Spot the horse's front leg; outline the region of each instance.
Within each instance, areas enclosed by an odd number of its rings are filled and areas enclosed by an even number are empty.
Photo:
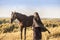
[[[22,39],[23,27],[21,27],[21,34],[20,32],[21,36],[21,40],[22,40]]]
[[[26,40],[26,28],[25,26],[24,33],[24,40]]]

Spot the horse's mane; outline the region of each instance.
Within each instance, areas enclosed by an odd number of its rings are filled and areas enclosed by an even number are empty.
[[[19,15],[27,17],[27,15],[20,13],[16,12],[17,15]]]

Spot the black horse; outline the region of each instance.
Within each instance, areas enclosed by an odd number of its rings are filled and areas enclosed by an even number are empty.
[[[24,40],[26,40],[26,27],[28,27],[32,26],[33,22],[34,15],[27,16],[23,14],[16,12],[12,12],[11,17],[11,24],[15,19],[19,19],[17,20],[19,21],[21,25],[20,24],[21,28],[21,40],[22,40],[22,33],[24,27]],[[50,33],[45,27],[40,25],[42,28],[41,32],[48,31]],[[40,23],[41,23],[41,22],[40,21]]]
[[[33,17],[33,15],[29,16],[27,16],[23,14],[16,12],[12,12],[11,17],[11,24],[15,19],[19,19],[17,20],[19,21],[21,25],[20,24],[21,28],[21,40],[22,40],[22,33],[24,27],[24,40],[26,40],[26,27],[28,27],[32,26],[33,20],[34,15]]]

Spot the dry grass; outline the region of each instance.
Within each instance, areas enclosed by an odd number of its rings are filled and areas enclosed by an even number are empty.
[[[2,24],[0,24],[0,40],[20,40],[20,27],[18,27],[20,25],[15,23],[11,24],[9,23],[9,18],[6,23],[4,23],[5,22],[5,19],[4,19],[4,22],[2,21]],[[59,19],[57,20],[56,18],[54,21],[53,19],[47,20],[47,19],[44,19],[42,21],[48,30],[51,32],[51,34],[48,33],[47,31],[46,32],[42,32],[42,40],[60,40],[60,22],[59,22]],[[27,37],[27,40],[33,40],[33,31],[32,31],[32,28],[27,28],[27,36],[26,37]],[[7,32],[6,33],[3,33],[4,29],[10,29],[10,27],[13,27],[14,24],[14,28],[13,31],[10,32],[7,30]],[[53,25],[56,24],[57,26],[54,27],[52,26]],[[24,38],[24,34],[23,34],[23,38]],[[1,22],[1,19],[0,19],[0,22]],[[49,24],[52,24],[52,25],[49,25]],[[46,26],[48,24],[48,26]],[[23,31],[25,31],[23,30]],[[3,20],[3,19],[2,20]]]
[[[8,33],[0,34],[0,40],[20,40],[20,32],[11,32],[13,33]],[[33,36],[32,35],[32,31],[31,29],[28,33],[27,31],[27,37],[26,35],[27,39],[28,40],[32,40]],[[24,34],[22,35],[24,36]],[[23,38],[24,38],[25,37],[23,37]]]

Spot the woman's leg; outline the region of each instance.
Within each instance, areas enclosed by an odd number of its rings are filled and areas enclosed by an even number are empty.
[[[32,30],[34,31],[33,36],[34,36],[33,40],[40,40],[42,36],[41,31],[39,27],[36,27]]]

